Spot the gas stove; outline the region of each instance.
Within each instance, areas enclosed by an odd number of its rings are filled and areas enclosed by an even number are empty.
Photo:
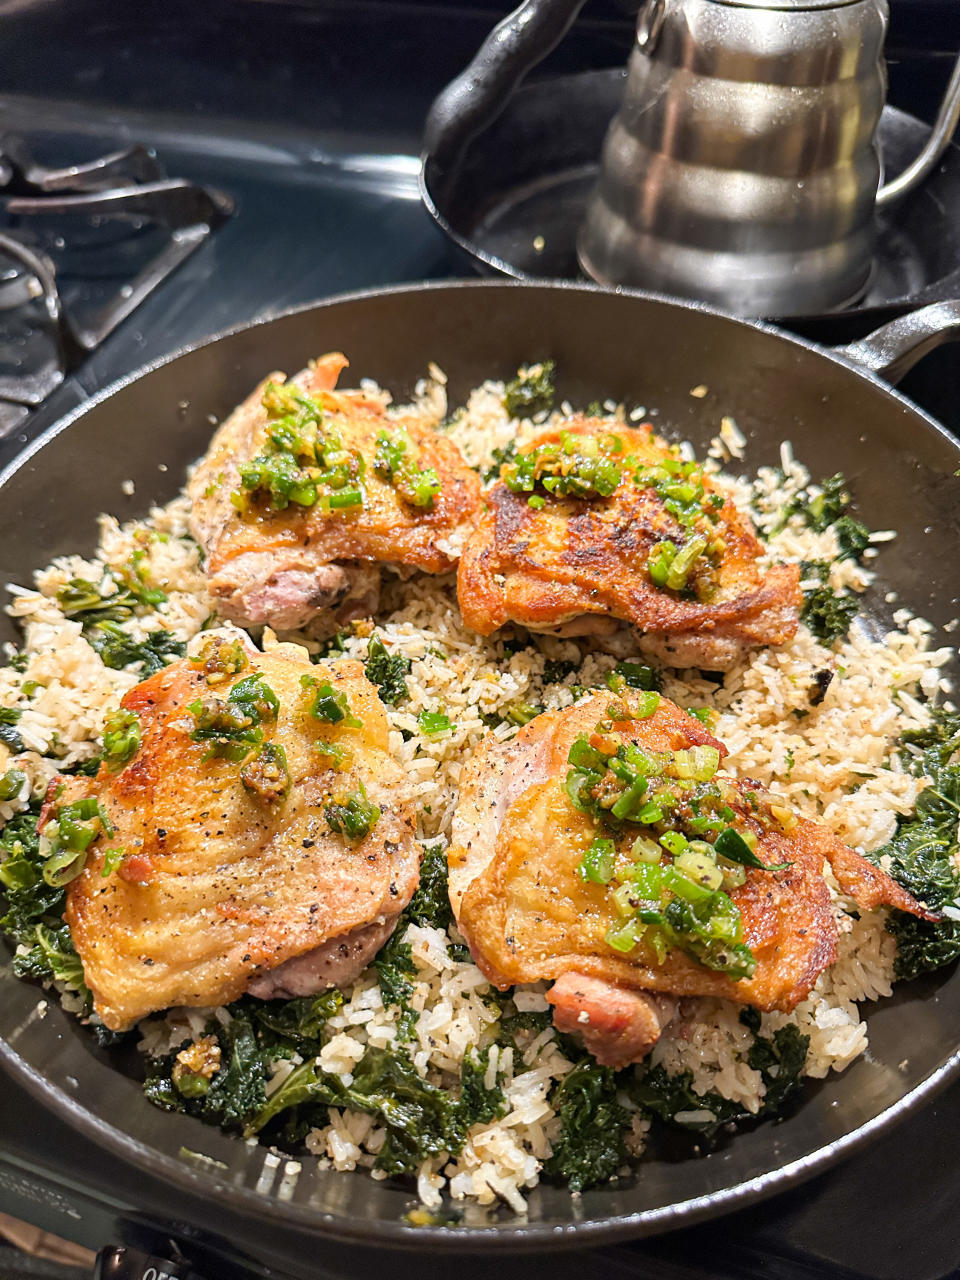
[[[418,203],[419,132],[430,100],[466,62],[506,5],[404,0],[213,0],[134,7],[120,0],[20,0],[5,6],[0,31],[0,133],[20,140],[0,146],[0,201],[105,197],[105,183],[140,192],[171,181],[194,194],[175,227],[141,206],[90,229],[103,210],[81,210],[85,255],[69,259],[69,230],[44,213],[41,237],[35,212],[0,215],[0,235],[12,229],[37,261],[17,268],[0,257],[0,359],[11,361],[4,297],[46,308],[43,272],[57,275],[71,328],[61,343],[59,376],[39,395],[0,406],[0,465],[47,425],[116,378],[221,329],[321,297],[363,287],[461,274],[463,270]],[[954,1088],[906,1126],[818,1180],[757,1207],[651,1241],[547,1257],[456,1260],[464,1280],[497,1272],[558,1280],[586,1275],[795,1279],[814,1275],[855,1280],[940,1280],[960,1272],[960,1235],[953,1137],[960,1124],[960,1089]],[[272,1228],[267,1239],[254,1221],[217,1210],[104,1155],[4,1079],[0,1102],[0,1210],[95,1249],[123,1244],[132,1274],[221,1276],[347,1277],[384,1263],[401,1279],[432,1280],[451,1269],[445,1257],[363,1252]],[[960,9],[954,0],[893,0],[891,102],[929,120],[960,42]],[[630,4],[597,0],[540,74],[623,63],[631,41]],[[960,435],[960,367],[948,348],[927,358],[903,385],[906,392]],[[189,227],[197,239],[162,279],[156,278],[155,260]],[[19,184],[70,168],[73,190],[40,194]],[[98,273],[91,254],[125,245],[123,266]],[[74,341],[98,328],[99,343]]]

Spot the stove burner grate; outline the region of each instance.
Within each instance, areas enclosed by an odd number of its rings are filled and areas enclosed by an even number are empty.
[[[37,164],[20,138],[5,134],[0,140],[0,438],[16,428],[125,318],[233,213],[233,199],[222,191],[168,176],[153,150],[137,145],[74,166],[55,168]]]

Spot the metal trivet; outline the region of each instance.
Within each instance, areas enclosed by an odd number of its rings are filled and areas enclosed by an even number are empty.
[[[20,139],[9,135],[0,138],[0,361],[0,438],[16,428],[89,354],[233,212],[234,200],[221,191],[168,176],[153,150],[138,145],[62,169],[37,164]]]

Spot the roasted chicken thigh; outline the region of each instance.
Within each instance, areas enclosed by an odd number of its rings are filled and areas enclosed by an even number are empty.
[[[838,926],[824,868],[829,864],[842,892],[866,909],[887,905],[923,916],[927,912],[890,877],[844,845],[825,825],[801,818],[756,783],[719,772],[725,749],[700,722],[655,693],[627,691],[622,696],[596,695],[567,710],[541,714],[506,744],[488,736],[463,770],[449,856],[451,904],[477,964],[497,987],[550,979],[555,1023],[566,1031],[578,1031],[600,1063],[619,1066],[645,1057],[674,1011],[673,997],[710,995],[768,1010],[792,1010],[837,956]]]
[[[446,572],[455,566],[461,540],[479,509],[479,478],[464,462],[455,444],[414,418],[388,418],[380,403],[358,393],[333,390],[347,360],[331,353],[288,382],[275,373],[225,420],[188,484],[191,532],[205,551],[210,590],[223,617],[244,626],[267,624],[279,631],[308,626],[314,634],[326,634],[353,618],[371,615],[379,602],[380,564],[389,563],[399,571]]]
[[[636,627],[640,646],[671,667],[729,668],[745,646],[783,643],[795,634],[801,601],[797,566],[775,565],[764,573],[757,565],[762,550],[748,519],[720,494],[710,477],[653,434],[649,427],[612,426],[609,422],[585,419],[538,434],[501,468],[500,479],[485,493],[486,509],[465,547],[458,571],[458,598],[466,625],[486,636],[511,621],[533,630],[569,635],[611,632],[620,620]]]
[[[304,994],[353,980],[387,938],[418,883],[419,853],[411,811],[402,798],[402,775],[387,753],[388,729],[380,699],[355,660],[311,665],[303,649],[285,644],[259,654],[238,633],[217,632],[202,640],[199,653],[173,663],[129,691],[107,726],[104,761],[95,779],[68,779],[53,787],[41,819],[41,833],[69,881],[66,916],[98,1014],[109,1029],[126,1029],[147,1013],[173,1006],[218,1006],[247,992],[263,998]],[[83,869],[68,865],[74,849]]]

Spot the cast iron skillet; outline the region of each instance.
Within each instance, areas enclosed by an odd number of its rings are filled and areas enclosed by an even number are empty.
[[[879,627],[888,616],[887,591],[939,625],[956,616],[960,535],[957,502],[960,447],[944,430],[867,370],[900,376],[924,351],[960,330],[960,303],[942,304],[899,320],[857,346],[833,354],[769,328],[734,320],[703,307],[573,285],[531,285],[475,281],[397,289],[336,300],[232,332],[117,384],[40,436],[0,476],[0,582],[29,582],[31,571],[61,553],[93,549],[98,511],[134,517],[177,493],[185,466],[204,449],[212,427],[268,369],[296,370],[314,355],[336,348],[349,353],[355,374],[374,377],[403,397],[433,359],[448,373],[452,405],[484,377],[510,377],[523,360],[556,359],[560,394],[579,406],[606,396],[658,409],[663,427],[703,448],[725,414],[732,414],[749,439],[747,465],[778,462],[780,440],[788,437],[816,476],[845,471],[867,524],[901,531],[882,556],[881,585],[867,596],[867,611]],[[543,1248],[653,1233],[743,1205],[825,1169],[916,1108],[960,1073],[960,977],[953,970],[923,979],[873,1007],[869,1015],[871,1054],[842,1075],[810,1087],[785,1121],[740,1133],[704,1159],[664,1154],[644,1162],[633,1177],[574,1197],[544,1184],[530,1195],[528,1217],[457,1229],[411,1228],[401,1218],[413,1202],[407,1187],[314,1168],[308,1158],[293,1191],[263,1174],[265,1152],[187,1118],[159,1112],[55,1002],[37,1016],[38,991],[0,969],[0,1060],[39,1100],[113,1154],[236,1211],[360,1244],[450,1248]],[[688,394],[699,383],[710,389],[702,400]],[[201,1151],[221,1166],[182,1155]],[[137,487],[130,498],[120,488],[129,478]],[[4,618],[2,638],[16,636]]]

